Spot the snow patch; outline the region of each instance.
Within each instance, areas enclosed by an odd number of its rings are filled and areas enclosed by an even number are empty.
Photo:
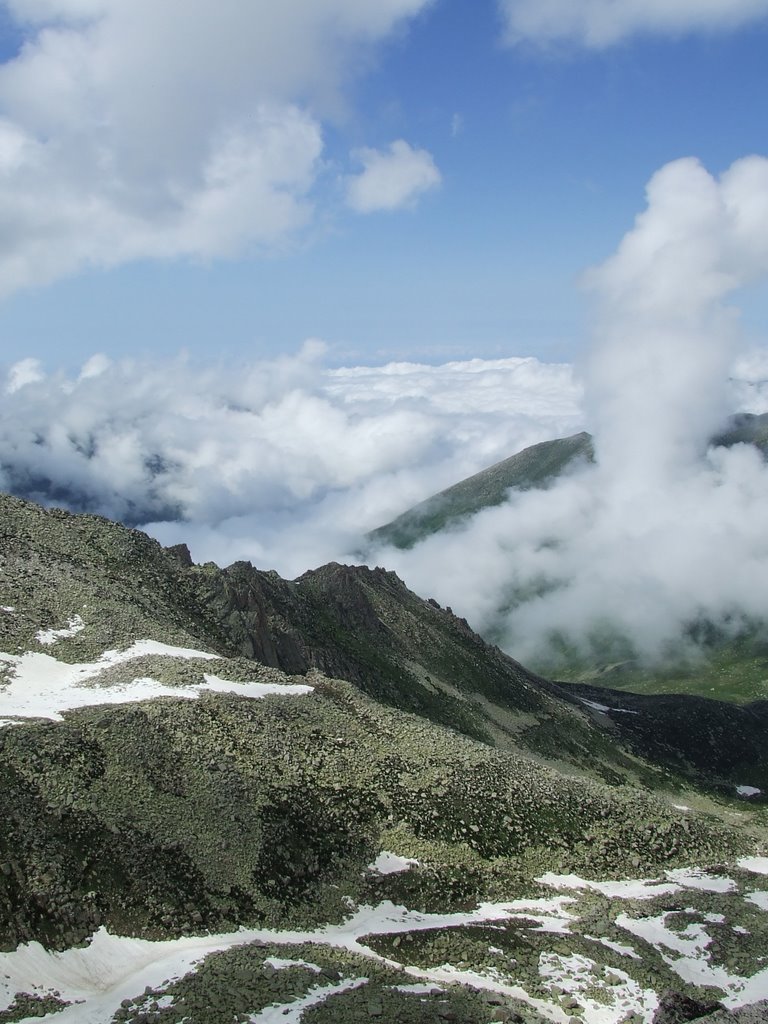
[[[368,983],[368,978],[355,978],[343,980],[337,983],[319,986],[315,986],[304,996],[285,1004],[274,1003],[249,1017],[249,1024],[256,1024],[260,1022],[268,1024],[279,1020],[291,1024],[300,1024],[305,1010],[326,1000],[331,996],[358,988]]]
[[[438,985],[430,984],[413,983],[415,984],[408,984],[388,986],[394,990],[405,994],[422,995],[429,995],[443,992],[445,990]]]
[[[634,919],[625,914],[619,915],[616,924],[657,948],[664,961],[685,982],[702,987],[707,986],[721,990],[725,994],[721,1001],[730,1008],[746,1005],[768,997],[768,967],[748,978],[729,974],[725,968],[711,963],[707,951],[711,939],[702,924],[691,924],[681,932],[674,932],[666,926],[666,919],[670,914],[666,913],[654,918]],[[660,947],[683,955],[676,959],[663,951]]]
[[[701,923],[692,923],[680,932],[669,928],[666,923],[670,913],[666,912],[658,916],[637,919],[621,913],[616,920],[617,925],[656,947],[663,946],[672,951],[680,953],[687,957],[694,957],[700,955],[712,941]]]
[[[611,707],[600,703],[591,701],[583,698],[579,698],[581,702],[592,709],[603,713],[610,712],[637,715],[638,711],[627,709]]]
[[[596,881],[586,880],[574,874],[560,875],[550,872],[534,879],[540,883],[557,889],[588,889],[596,891],[609,898],[632,899],[652,899],[658,896],[670,894],[679,891],[681,885],[648,880]]]
[[[419,861],[415,859],[402,857],[387,851],[382,851],[378,856],[375,861],[368,865],[368,870],[375,871],[382,875],[386,875],[408,871],[411,867],[419,865]]]
[[[748,893],[745,897],[745,901],[752,903],[761,909],[768,911],[768,892],[764,891],[755,891]]]
[[[123,998],[133,999],[147,987],[162,988],[165,980],[184,976],[208,953],[255,941],[285,944],[316,943],[360,954],[380,963],[393,963],[364,944],[367,935],[389,935],[513,920],[539,924],[539,930],[566,932],[576,918],[568,909],[574,897],[559,895],[544,899],[521,899],[506,903],[483,903],[473,911],[443,914],[421,913],[387,901],[375,906],[352,906],[353,912],[345,921],[310,931],[251,930],[158,942],[112,936],[101,928],[86,947],[51,954],[35,942],[20,947],[13,953],[0,954],[0,1007],[9,1005],[17,992],[34,990],[39,994],[59,990],[62,999],[78,1003],[56,1014],[59,1024],[101,1024],[112,1016]],[[541,975],[553,991],[556,986],[576,1000],[587,1024],[617,1024],[633,1013],[645,1024],[651,1024],[658,997],[616,968],[606,968],[584,956],[543,953],[539,963]],[[694,984],[714,986],[725,994],[727,1006],[742,1005],[768,996],[768,968],[749,978],[733,976],[708,961],[710,939],[704,923],[689,924],[682,932],[670,929],[667,914],[638,920],[622,913],[615,921],[619,927],[653,946],[679,977]],[[523,988],[494,971],[462,970],[449,965],[427,970],[405,964],[404,973],[413,983],[392,987],[417,995],[432,992],[446,982],[458,982],[525,1000],[549,1020],[563,1023],[568,1015],[558,1004],[530,996]],[[641,899],[679,889],[687,882],[712,883],[698,868],[675,874],[676,883],[623,882],[588,882],[576,876],[551,876],[547,884],[568,882],[567,888],[621,887],[622,894],[641,892]],[[300,1021],[302,1011],[336,993],[366,984],[365,978],[349,978],[335,984],[317,985],[301,999],[267,1008],[249,1018],[253,1021]],[[318,965],[302,960],[272,957],[265,961],[277,971],[298,965],[318,973]],[[634,960],[639,958],[635,948],[605,938],[585,937]],[[768,872],[768,858],[757,858],[758,866]],[[720,915],[706,915],[714,922]],[[731,891],[720,886],[716,892]]]
[[[149,639],[137,640],[129,647],[123,650],[109,650],[104,652],[98,660],[99,672],[105,665],[114,665],[140,657],[151,655],[167,656],[186,659],[220,660],[220,656],[205,651],[176,646]]]
[[[740,785],[735,788],[738,795],[747,797],[760,795],[762,794],[762,790],[758,788],[746,785]]]
[[[39,644],[46,646],[54,645],[58,640],[73,636],[81,631],[86,627],[80,615],[75,615],[69,619],[67,627],[56,630],[57,629],[40,630],[36,632],[35,637]]]
[[[579,698],[582,703],[587,706],[595,710],[602,712],[606,712],[610,710],[609,707],[600,703],[591,701],[583,698]]]
[[[167,979],[176,979],[184,975],[208,953],[239,944],[243,941],[242,935],[193,937],[160,942],[113,936],[102,927],[84,948],[75,948],[60,952],[49,952],[36,942],[22,945],[14,952],[0,954],[0,1007],[10,1005],[16,993],[33,991],[40,996],[57,991],[63,1000],[75,1003],[56,1014],[57,1024],[101,1024],[112,1017],[124,998],[133,999],[147,986],[157,988]]]
[[[214,692],[223,692],[232,693],[251,698],[258,699],[272,694],[297,696],[314,692],[314,687],[304,684],[288,684],[253,682],[236,682],[225,680],[209,674],[204,674],[205,683],[193,688],[199,691],[207,690]]]
[[[737,860],[738,867],[753,873],[768,875],[768,857],[756,856],[744,857]]]
[[[664,873],[669,880],[687,888],[719,893],[725,893],[733,891],[736,887],[736,883],[731,878],[709,875],[698,867],[668,870]]]
[[[553,953],[542,953],[539,962],[539,973],[550,990],[559,990],[570,995],[577,1002],[589,1024],[620,1024],[630,1015],[638,1015],[645,1024],[650,1024],[658,1004],[658,997],[653,989],[644,989],[624,972],[613,968],[599,968],[595,962],[579,954],[564,956]],[[599,992],[599,1001],[586,994]]]
[[[562,909],[572,898],[559,896],[546,900],[519,900],[503,904],[484,903],[471,912],[450,914],[423,914],[386,901],[376,906],[362,905],[344,922],[310,931],[242,930],[226,934],[199,936],[159,942],[111,935],[103,928],[96,932],[86,947],[51,953],[36,942],[23,945],[11,953],[0,953],[0,1007],[9,1005],[17,992],[34,990],[40,995],[58,990],[63,1000],[79,1003],[56,1013],[56,1024],[100,1024],[110,1019],[124,998],[133,999],[147,987],[159,989],[166,979],[179,979],[210,953],[257,941],[286,944],[317,943],[351,951],[382,963],[392,963],[360,941],[365,935],[382,935],[530,917],[528,910],[563,921],[574,919]],[[472,984],[527,1000],[552,1020],[553,1008],[545,1002],[533,999],[521,988],[501,985],[482,975],[445,969],[430,971],[405,966],[405,973],[419,983],[467,980]],[[291,1014],[271,1017],[254,1017],[263,1022],[272,1019],[299,1021],[301,1013],[309,1004],[298,1000],[285,1006]],[[324,986],[312,991],[316,1003],[343,989],[336,986]],[[365,984],[366,979],[355,979],[340,984],[354,986]]]
[[[309,962],[302,959],[285,959],[274,957],[270,957],[265,959],[264,963],[272,967],[276,970],[282,970],[297,966],[303,967],[316,973],[320,973],[321,969],[318,965]]]
[[[63,712],[84,707],[108,704],[121,704],[163,697],[195,699],[204,691],[229,692],[253,698],[276,694],[296,696],[312,692],[312,686],[269,683],[227,681],[212,675],[204,675],[205,683],[186,686],[168,686],[148,677],[135,678],[131,683],[94,687],[86,684],[104,669],[146,655],[159,655],[190,659],[218,660],[218,656],[206,652],[173,646],[150,640],[141,640],[124,651],[110,650],[105,652],[94,662],[74,664],[64,663],[47,654],[28,652],[20,656],[3,656],[15,667],[15,675],[0,691],[0,713],[5,721],[14,716],[20,718],[43,718],[61,722]]]
[[[461,970],[448,965],[439,968],[423,969],[405,967],[406,973],[413,974],[441,983],[466,985],[478,989],[495,992],[525,1002],[539,1012],[542,1017],[557,1024],[564,1024],[568,1019],[559,1008],[544,1000],[530,996],[526,990],[520,986],[507,984],[484,973],[468,970]]]
[[[601,937],[584,934],[585,940],[596,942],[622,955],[633,959],[640,960],[641,958],[637,953],[633,947],[611,940],[604,936]]]

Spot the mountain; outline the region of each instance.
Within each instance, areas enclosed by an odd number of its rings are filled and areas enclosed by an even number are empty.
[[[483,509],[505,503],[510,489],[524,490],[545,487],[577,460],[592,461],[594,454],[591,436],[584,431],[568,437],[540,443],[529,447],[430,497],[400,515],[390,522],[368,533],[366,539],[374,547],[389,545],[402,549],[409,549],[428,536],[466,520]]]
[[[767,995],[768,871],[766,709],[676,698],[677,703],[555,684],[537,676],[485,642],[449,610],[415,596],[391,571],[330,564],[289,582],[245,563],[195,566],[184,546],[166,550],[144,535],[95,516],[71,514],[0,495],[0,816],[0,1022],[35,1020],[192,1024],[253,1020],[466,1022],[567,1020],[652,1022],[683,1003],[701,1016],[718,1004],[754,1004]]]
[[[633,658],[632,644],[616,634],[599,649],[593,639],[591,652],[586,655],[565,642],[551,648],[549,661],[537,667],[570,682],[610,686],[623,691],[651,694],[674,693],[709,697],[715,694],[731,702],[746,704],[765,699],[768,692],[768,622],[741,623],[737,634],[703,620],[692,625],[686,640],[692,641],[701,656],[694,660],[685,656],[649,666]],[[460,526],[482,510],[505,502],[510,491],[548,488],[571,467],[594,458],[592,436],[582,433],[532,446],[435,495],[366,535],[366,546],[360,555],[366,559],[385,558],[387,545],[407,550],[431,535]],[[736,444],[752,444],[768,459],[768,414],[757,415],[744,413],[732,416],[723,429],[711,439],[712,446],[730,447]],[[487,626],[486,637],[499,640],[504,627]],[[509,608],[497,608],[500,624],[505,621]]]
[[[548,487],[573,464],[594,461],[593,439],[589,433],[581,432],[565,438],[560,438],[533,445],[428,498],[404,512],[388,523],[369,532],[365,538],[373,550],[388,545],[401,549],[410,549],[418,542],[435,533],[458,525],[484,509],[503,504],[510,489],[522,491]],[[752,443],[768,457],[768,413],[759,415],[743,413],[732,416],[723,430],[712,438],[711,445],[729,447],[739,443]]]

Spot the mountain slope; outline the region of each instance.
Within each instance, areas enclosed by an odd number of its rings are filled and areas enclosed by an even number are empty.
[[[546,760],[570,771],[575,767],[611,782],[625,781],[655,786],[669,782],[664,770],[672,768],[679,777],[721,789],[745,783],[768,789],[768,724],[759,704],[738,708],[717,700],[678,699],[670,716],[668,698],[651,698],[628,715],[621,700],[609,690],[603,702],[612,707],[597,717],[574,692],[531,673],[499,649],[487,644],[450,610],[415,596],[393,572],[332,564],[307,573],[291,584],[242,562],[225,569],[189,568],[197,582],[201,603],[213,609],[240,654],[257,657],[286,671],[303,673],[311,668],[349,680],[375,700],[415,713],[497,747]],[[677,715],[685,716],[685,730],[664,742],[652,723]],[[722,744],[724,734],[739,742]]]
[[[385,545],[407,550],[432,534],[459,524],[486,508],[503,504],[510,489],[525,490],[547,487],[569,468],[581,461],[590,462],[594,459],[593,439],[589,433],[583,432],[568,437],[555,439],[531,446],[428,498],[404,512],[388,523],[368,533],[366,539],[374,550]],[[729,447],[739,443],[751,443],[768,457],[768,413],[760,415],[741,413],[731,417],[724,430],[712,438],[711,445]]]
[[[768,698],[768,662],[766,658],[768,627],[764,621],[743,622],[736,634],[707,621],[692,622],[680,646],[681,656],[649,665],[635,659],[634,646],[628,638],[615,634],[598,641],[599,630],[590,638],[587,654],[563,637],[553,641],[537,663],[538,670],[565,680],[647,694],[674,693],[720,698],[744,705]],[[592,438],[586,433],[535,445],[441,492],[367,535],[366,558],[386,558],[386,545],[407,549],[438,532],[458,527],[484,509],[503,502],[510,491],[549,487],[568,469],[593,458]],[[721,432],[711,439],[712,446],[752,445],[768,458],[768,414],[757,415],[743,413],[731,417]],[[500,597],[496,615],[486,625],[486,636],[493,640],[504,637],[511,607],[509,595]],[[514,601],[523,603],[539,593],[534,588],[533,594],[516,592]],[[689,656],[694,649],[700,657]]]
[[[366,538],[373,546],[390,545],[402,549],[409,549],[425,537],[459,523],[485,508],[503,504],[511,487],[520,490],[544,487],[558,477],[566,468],[577,460],[591,461],[594,456],[591,436],[583,432],[568,437],[533,445],[428,498],[400,515],[390,522],[370,532]]]
[[[390,572],[330,564],[291,583],[241,562],[225,570],[191,564],[184,549],[165,550],[142,535],[93,516],[75,516],[0,497],[2,573],[0,727],[0,947],[0,1020],[19,1021],[35,1014],[66,1021],[211,1024],[267,1013],[266,1019],[339,1020],[466,1021],[555,1019],[580,1006],[586,1021],[651,1020],[662,987],[699,997],[688,968],[670,966],[658,939],[638,940],[648,915],[709,929],[713,949],[695,953],[718,980],[718,996],[743,1002],[741,978],[759,991],[768,914],[747,897],[758,887],[763,860],[742,859],[767,847],[760,798],[714,800],[706,788],[727,782],[726,768],[689,764],[675,748],[677,776],[632,753],[620,729],[621,711],[598,718],[581,696],[538,678],[483,641],[451,613],[415,596]],[[709,919],[715,914],[750,933],[736,960],[729,931]],[[658,876],[658,883],[601,888],[594,879]],[[653,787],[679,787],[686,777],[686,810]],[[642,951],[633,957],[619,950],[629,939]],[[729,865],[696,876],[693,865]],[[64,952],[53,958],[28,941]]]

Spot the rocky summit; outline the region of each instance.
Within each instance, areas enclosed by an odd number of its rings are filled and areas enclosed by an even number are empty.
[[[399,1022],[647,1024],[768,1020],[768,713],[764,702],[739,706],[702,698],[645,696],[544,680],[485,642],[449,609],[414,595],[391,571],[330,564],[289,582],[245,563],[195,566],[183,545],[166,550],[145,535],[95,516],[77,516],[2,495],[0,502],[0,951],[0,1023],[49,1019],[64,1024],[229,1024],[233,1022]]]

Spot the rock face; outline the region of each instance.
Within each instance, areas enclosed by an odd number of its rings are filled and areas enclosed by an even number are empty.
[[[768,1000],[762,1000],[756,1003],[733,1010],[720,1009],[696,1019],[699,1024],[764,1024],[768,1019]]]
[[[685,741],[671,727],[686,705],[668,714],[653,745],[638,716],[618,710],[616,693],[583,694],[539,678],[478,637],[460,617],[412,593],[388,571],[330,564],[290,582],[246,564],[193,566],[184,549],[165,550],[142,534],[92,516],[75,516],[2,496],[0,503],[0,652],[0,951],[0,1020],[53,1009],[69,1024],[84,993],[75,983],[28,992],[3,979],[23,978],[30,939],[84,959],[126,935],[217,952],[187,978],[161,966],[147,975],[144,948],[115,945],[109,956],[136,958],[136,989],[95,1022],[217,1024],[308,999],[304,1020],[540,1021],[518,992],[565,1010],[591,1006],[592,993],[624,1010],[652,1007],[656,987],[697,998],[651,940],[635,958],[625,948],[651,919],[674,936],[706,927],[718,971],[755,973],[768,940],[768,919],[753,877],[735,858],[755,854],[764,830],[759,799],[718,801],[731,772],[747,771],[746,761],[706,765],[691,746],[719,743],[734,721],[714,701],[688,717]],[[600,879],[658,879],[618,888],[621,913]],[[755,773],[765,749],[754,732]],[[673,799],[699,802],[702,812],[673,805]],[[26,711],[24,687],[41,692]],[[685,874],[694,866],[713,865],[710,874]],[[743,929],[735,953],[731,923]],[[71,978],[88,975],[79,959]]]
[[[381,570],[331,564],[307,573],[292,583],[239,562],[227,569],[192,573],[200,605],[213,613],[226,632],[228,642],[240,653],[291,672],[304,673],[310,668],[351,681],[365,693],[392,706],[421,714],[479,738],[489,739],[489,722],[479,703],[469,698],[479,696],[520,712],[534,712],[554,703],[535,677],[497,649],[487,645],[468,626],[449,611],[412,594],[394,573]]]
[[[667,992],[662,998],[653,1018],[653,1024],[688,1024],[693,1021],[700,1021],[718,1010],[724,1010],[721,1004],[694,999],[679,992]]]
[[[627,754],[717,789],[732,789],[744,783],[768,790],[768,702],[741,707],[704,698],[669,695],[641,696],[597,687],[552,683],[534,674],[474,633],[464,619],[410,592],[396,575],[383,569],[332,564],[307,573],[292,583],[241,562],[226,569],[193,570],[200,605],[212,612],[239,653],[295,674],[311,669],[349,680],[370,696],[389,705],[421,715],[493,745],[580,765],[616,781],[629,767]]]

